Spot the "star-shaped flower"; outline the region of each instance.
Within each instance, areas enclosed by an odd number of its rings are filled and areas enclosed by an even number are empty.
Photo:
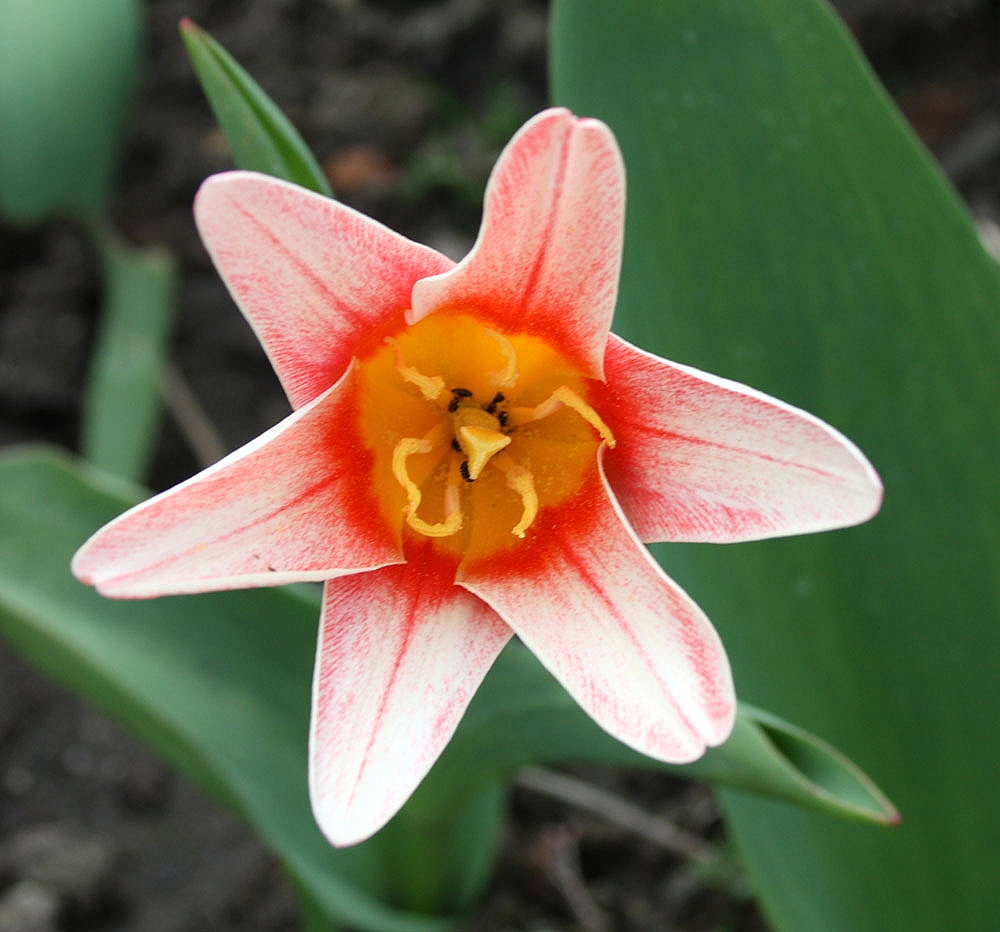
[[[379,829],[408,798],[445,746],[488,668],[515,632],[603,729],[647,755],[670,762],[688,762],[728,737],[736,710],[731,674],[720,640],[702,611],[651,559],[642,541],[736,541],[830,529],[867,520],[879,507],[882,486],[870,465],[849,441],[814,417],[741,385],[651,356],[609,333],[621,261],[625,200],[623,163],[608,127],[554,108],[531,119],[507,146],[490,178],[480,236],[459,265],[340,204],[267,176],[235,171],[207,179],[194,210],[201,234],[229,289],[266,349],[296,411],[274,428],[202,473],[129,511],[97,533],[74,558],[74,573],[109,597],[137,598],[314,580],[325,581],[314,685],[310,748],[310,791],[317,822],[334,845],[356,843]]]

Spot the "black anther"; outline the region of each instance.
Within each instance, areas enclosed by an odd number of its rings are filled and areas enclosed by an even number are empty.
[[[485,410],[490,414],[495,414],[497,406],[505,400],[503,393],[497,392]]]
[[[460,472],[463,478],[466,482],[470,482],[474,481],[470,474],[469,469],[469,465],[468,460],[463,460],[460,465]]]
[[[472,391],[465,388],[457,387],[459,388],[452,388],[451,391],[454,396],[448,406],[448,410],[450,413],[454,413],[458,410],[459,404],[461,399],[471,397],[473,393]]]

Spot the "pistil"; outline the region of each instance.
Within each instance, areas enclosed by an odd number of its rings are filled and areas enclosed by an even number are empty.
[[[461,451],[465,454],[467,465],[462,475],[468,481],[476,481],[492,457],[511,443],[511,437],[501,432],[499,418],[483,409],[470,404],[459,408],[452,414],[454,434]]]

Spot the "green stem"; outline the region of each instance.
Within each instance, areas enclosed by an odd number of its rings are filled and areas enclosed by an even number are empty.
[[[388,895],[394,905],[409,911],[441,915],[452,915],[466,911],[477,901],[491,875],[505,816],[508,791],[505,785],[493,783],[455,808],[423,806],[419,792],[374,840],[379,846],[382,860],[391,885]]]

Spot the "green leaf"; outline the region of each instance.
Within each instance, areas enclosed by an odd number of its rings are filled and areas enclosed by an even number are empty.
[[[263,590],[136,602],[108,602],[72,579],[67,566],[76,547],[96,528],[137,500],[136,489],[50,452],[24,451],[0,456],[0,630],[31,659],[60,680],[105,707],[197,781],[240,811],[285,861],[314,911],[359,928],[381,932],[449,929],[449,919],[414,918],[377,902],[399,901],[426,909],[461,911],[472,906],[489,878],[504,799],[499,783],[524,763],[577,761],[663,767],[612,740],[585,715],[529,653],[517,644],[505,651],[478,694],[451,745],[409,805],[382,833],[363,845],[336,852],[315,828],[306,794],[306,739],[318,606],[315,596],[296,590]],[[668,770],[718,780],[831,811],[884,819],[893,817],[891,806],[848,764],[818,741],[755,710],[743,709],[733,741],[693,767]],[[835,778],[817,784],[792,761],[818,755]]]
[[[962,206],[899,118],[834,14],[815,0],[620,0],[557,0],[553,36],[555,98],[565,106],[607,120],[622,143],[630,184],[626,252],[616,329],[649,350],[753,385],[824,417],[860,444],[880,470],[887,489],[883,513],[867,526],[830,534],[728,547],[664,545],[657,554],[717,623],[733,660],[740,694],[820,732],[862,764],[899,805],[904,824],[882,833],[726,792],[723,796],[733,833],[775,927],[790,932],[972,932],[995,927],[995,881],[1000,872],[995,713],[1000,704],[1000,482],[1000,433],[994,427],[1000,396],[1000,273],[984,253]]]
[[[332,193],[324,173],[298,132],[271,99],[221,45],[188,18],[181,21],[181,34],[198,77],[214,114],[232,149],[236,165],[243,169],[260,171],[295,183],[328,196]]]
[[[83,407],[82,442],[83,455],[104,470],[135,481],[144,478],[156,441],[161,407],[160,378],[167,349],[177,283],[177,269],[172,257],[162,249],[137,250],[126,246],[105,231],[98,236],[103,261],[105,290],[97,336],[91,359]]]
[[[182,770],[243,815],[284,862],[307,899],[314,926],[328,928],[334,921],[368,932],[448,932],[457,922],[449,917],[414,916],[379,901],[385,886],[377,851],[371,845],[341,850],[331,848],[315,826],[306,794],[306,742],[318,605],[314,595],[291,589],[250,591],[136,602],[108,602],[70,577],[67,564],[77,546],[96,528],[142,497],[135,487],[55,453],[24,450],[0,456],[0,631],[31,660],[63,683],[105,708]]]
[[[0,0],[0,212],[18,222],[38,222],[54,211],[67,210],[90,216],[106,205],[119,156],[123,132],[141,61],[142,9],[137,0]]]

